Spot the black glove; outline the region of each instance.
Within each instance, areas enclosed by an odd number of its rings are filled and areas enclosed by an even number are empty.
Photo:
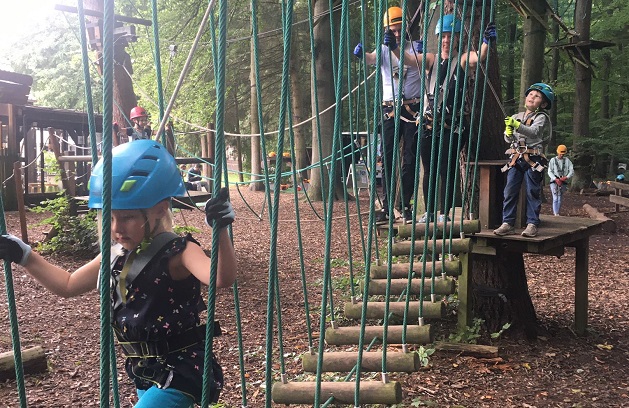
[[[393,51],[398,48],[397,40],[392,30],[388,29],[386,29],[384,35],[384,39],[383,41],[384,45],[388,46],[391,51]]]
[[[151,138],[152,134],[152,130],[150,126],[146,126],[143,132],[145,137],[149,139]]]
[[[127,136],[132,136],[134,132],[134,128],[132,127],[128,127],[127,126],[126,131]]]
[[[229,225],[235,220],[235,213],[231,203],[229,200],[229,189],[226,187],[222,187],[216,197],[212,198],[205,204],[206,222],[208,226],[213,227],[212,221],[216,221],[216,227],[220,229]]]
[[[27,262],[32,251],[31,247],[15,236],[10,234],[0,235],[0,258],[24,266]]]
[[[496,40],[497,36],[495,23],[491,22],[487,25],[487,26],[484,32],[483,37],[483,43],[489,44],[491,40]]]

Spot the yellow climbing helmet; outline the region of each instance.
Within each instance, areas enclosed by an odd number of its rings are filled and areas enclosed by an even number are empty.
[[[399,7],[390,7],[385,14],[383,19],[383,23],[384,27],[402,23],[403,13],[402,9]]]
[[[567,152],[567,147],[565,145],[561,144],[562,145],[558,145],[557,150],[556,149],[557,154],[566,154]]]

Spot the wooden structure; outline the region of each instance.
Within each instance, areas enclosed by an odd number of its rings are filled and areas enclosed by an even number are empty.
[[[610,181],[609,184],[614,190],[614,194],[610,195],[609,198],[610,202],[614,203],[615,207],[615,212],[619,212],[622,209],[626,210],[629,209],[629,197],[626,197],[625,194],[629,193],[629,184],[614,181]]]

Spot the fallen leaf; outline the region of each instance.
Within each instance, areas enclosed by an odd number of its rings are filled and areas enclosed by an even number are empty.
[[[603,344],[598,344],[595,346],[601,350],[611,350],[613,349],[613,345],[609,345],[607,343]]]
[[[525,369],[530,370],[531,368],[530,364],[528,363],[522,363],[522,365]]]

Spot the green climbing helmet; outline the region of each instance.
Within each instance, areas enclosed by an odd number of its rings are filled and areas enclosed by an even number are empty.
[[[547,104],[546,110],[550,110],[554,102],[555,96],[553,89],[549,85],[539,82],[541,83],[535,83],[530,86],[525,93],[526,97],[530,91],[535,90],[539,91],[545,97]]]

